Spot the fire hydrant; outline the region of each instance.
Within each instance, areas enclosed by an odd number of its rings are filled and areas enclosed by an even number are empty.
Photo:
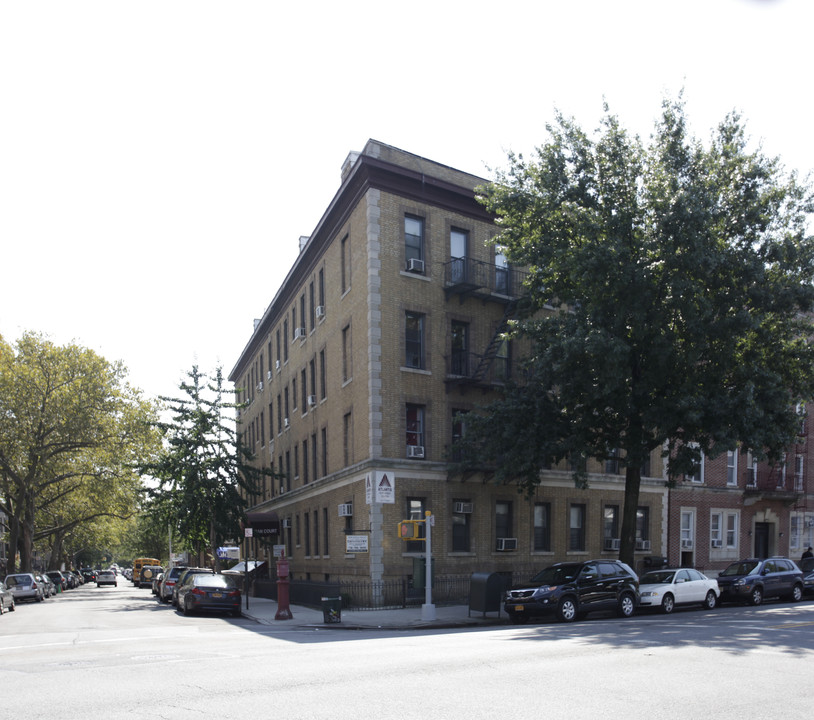
[[[290,583],[289,574],[289,563],[283,552],[277,562],[277,567],[278,605],[278,609],[274,620],[282,620],[293,619],[289,604],[289,587]]]

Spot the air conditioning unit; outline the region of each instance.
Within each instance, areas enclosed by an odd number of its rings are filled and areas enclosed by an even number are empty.
[[[284,422],[284,428],[288,429],[290,427],[290,423],[289,418],[285,418],[283,422]]]
[[[257,386],[257,390],[258,392],[262,392],[264,385],[262,381],[260,381]]]
[[[275,368],[278,372],[279,371],[281,367],[281,363],[280,360],[276,360],[275,363]]]
[[[499,551],[513,551],[517,549],[517,538],[497,538],[497,545],[496,549]]]
[[[408,445],[407,448],[407,458],[415,458],[424,459],[424,446]]]
[[[453,513],[464,514],[471,514],[473,511],[473,503],[469,502],[455,502],[453,508]]]
[[[620,539],[616,538],[604,538],[604,550],[620,550]]]
[[[711,540],[711,547],[714,548],[721,548],[722,546],[722,541],[720,540],[715,539]]]
[[[267,372],[267,380],[270,381],[271,381],[272,377],[272,372],[273,371],[269,370]]]
[[[651,548],[651,544],[649,540],[636,540],[635,549],[643,551],[650,551]]]
[[[308,395],[307,399],[307,403],[308,407],[312,407],[316,406],[317,402],[316,396],[314,395]]]
[[[693,548],[693,541],[689,539],[682,539],[681,542],[681,549],[684,550],[692,550]]]
[[[353,517],[353,503],[344,503],[338,505],[338,517]]]
[[[295,340],[300,339],[305,339],[306,335],[306,329],[303,327],[299,327],[295,329],[294,334],[294,338]]]
[[[315,309],[315,314],[317,319],[322,319],[325,315],[325,307],[322,305],[318,305]]]
[[[282,521],[282,528],[287,529],[291,528],[291,518],[284,518]]]
[[[408,261],[407,268],[408,272],[420,273],[424,273],[424,261],[422,260],[413,258]]]

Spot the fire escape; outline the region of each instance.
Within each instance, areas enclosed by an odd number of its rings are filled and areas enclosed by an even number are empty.
[[[468,298],[478,298],[485,304],[492,303],[503,305],[503,314],[491,329],[489,341],[481,353],[470,350],[468,337],[463,348],[454,348],[448,359],[446,381],[448,385],[460,385],[487,387],[504,382],[511,374],[511,359],[506,351],[507,346],[502,338],[517,310],[522,285],[527,273],[521,270],[467,258],[455,258],[444,264],[444,289],[447,302],[456,295],[461,303]]]

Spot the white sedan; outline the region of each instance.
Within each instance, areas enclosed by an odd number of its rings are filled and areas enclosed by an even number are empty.
[[[691,568],[652,570],[640,578],[640,608],[653,608],[660,607],[663,613],[671,613],[677,605],[698,604],[710,610],[716,607],[719,595],[718,582]]]

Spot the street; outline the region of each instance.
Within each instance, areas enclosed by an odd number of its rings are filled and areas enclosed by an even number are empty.
[[[814,658],[814,602],[766,604],[758,608],[725,606],[710,612],[683,609],[669,616],[641,614],[627,620],[604,616],[568,625],[549,622],[519,626],[412,632],[266,626],[249,619],[210,615],[185,617],[122,579],[117,588],[86,585],[39,604],[24,603],[0,618],[0,677],[4,716],[26,720],[88,718],[232,718],[277,716],[283,718],[494,718],[566,714],[572,718],[638,718],[669,717],[764,718],[776,713],[784,718],[806,718],[811,712],[808,663]]]

